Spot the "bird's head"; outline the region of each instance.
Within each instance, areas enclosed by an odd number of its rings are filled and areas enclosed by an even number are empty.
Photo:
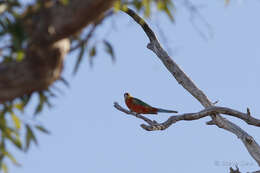
[[[129,93],[125,93],[124,96],[125,100],[126,99],[130,97],[130,94]]]

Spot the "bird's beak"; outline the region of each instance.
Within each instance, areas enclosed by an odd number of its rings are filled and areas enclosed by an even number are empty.
[[[125,100],[126,99],[130,96],[129,93],[125,93],[124,96]]]

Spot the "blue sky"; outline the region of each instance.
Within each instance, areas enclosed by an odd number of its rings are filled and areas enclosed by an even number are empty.
[[[243,172],[257,170],[258,166],[248,153],[240,140],[234,135],[215,126],[208,126],[204,123],[211,119],[208,117],[197,121],[185,122],[179,122],[164,131],[148,132],[139,127],[142,121],[118,111],[113,106],[114,100],[124,106],[123,95],[126,91],[152,105],[168,109],[176,109],[181,113],[198,111],[204,108],[190,94],[181,87],[152,52],[146,48],[148,40],[140,27],[135,24],[128,16],[119,12],[117,15],[106,21],[96,34],[100,38],[111,29],[110,34],[106,37],[114,44],[117,60],[114,65],[108,55],[99,50],[98,56],[94,61],[94,67],[90,68],[87,57],[86,57],[76,77],[72,75],[76,54],[68,56],[65,65],[64,75],[70,83],[70,89],[57,84],[65,92],[52,101],[56,106],[51,109],[47,109],[37,118],[51,131],[51,135],[38,134],[39,147],[33,146],[27,154],[13,151],[18,161],[22,163],[22,167],[16,167],[10,164],[10,172],[29,173],[61,172],[66,173],[76,172],[97,173],[103,172],[112,173],[122,172],[126,173],[141,172],[155,173],[160,171],[165,173],[180,172],[227,172],[230,166],[237,164]],[[201,19],[195,16],[194,22],[207,37],[205,41],[190,23],[190,13],[182,6],[178,7],[175,15],[177,23],[173,24],[164,16],[156,13],[148,22],[158,36],[163,46],[171,49],[171,56],[177,63],[206,94],[212,101],[219,100],[218,106],[225,106],[245,112],[247,107],[251,108],[251,112],[257,119],[260,111],[259,102],[260,72],[259,68],[260,44],[260,25],[258,20],[260,3],[256,1],[232,1],[230,5],[225,8],[224,1],[217,0],[210,3],[202,3],[201,14],[210,25],[212,30],[208,29]],[[260,143],[259,128],[251,126],[235,118],[226,117],[239,125],[251,135]],[[158,116],[152,115],[146,115],[159,121],[167,120],[168,115],[159,114]],[[163,35],[159,34],[158,25],[167,39],[163,39]],[[29,115],[33,111],[27,110]]]

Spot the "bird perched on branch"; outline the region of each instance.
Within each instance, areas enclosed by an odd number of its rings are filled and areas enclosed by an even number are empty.
[[[138,99],[131,96],[130,95],[129,93],[125,93],[124,95],[125,101],[126,104],[129,109],[133,112],[140,114],[156,114],[161,112],[164,113],[178,113],[177,111],[171,110],[167,110],[159,108],[157,108],[153,107],[142,101]]]

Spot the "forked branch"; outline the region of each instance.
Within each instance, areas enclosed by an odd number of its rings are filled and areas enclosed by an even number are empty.
[[[147,48],[154,52],[164,65],[177,81],[181,85],[195,98],[206,108],[205,110],[213,109],[212,106],[214,106],[208,98],[182,70],[172,59],[162,47],[157,39],[155,34],[145,21],[140,17],[132,10],[128,8],[124,8],[121,10],[130,16],[141,26],[145,33],[148,37],[150,41],[147,46]],[[215,110],[207,113],[211,113],[210,115],[212,120],[206,124],[211,125],[216,125],[220,128],[222,128],[236,135],[243,143],[252,157],[254,158],[256,162],[260,165],[260,147],[253,137],[251,136],[237,125],[222,117],[219,113],[223,113],[224,109],[220,112]],[[143,125],[141,126],[147,130],[153,130],[153,128],[166,127],[171,123],[179,119],[184,120],[185,114],[176,118],[176,116],[170,118],[165,122],[164,126],[160,126],[157,122],[151,120],[141,115],[134,115],[138,118],[145,120],[149,125]],[[240,118],[247,122],[248,124],[255,125],[259,126],[259,120],[250,118],[250,111],[248,111],[247,115],[242,114],[237,112],[235,114],[231,114],[232,116],[236,115],[240,115],[239,119]],[[202,113],[200,112],[192,115],[202,115]],[[204,111],[203,115],[205,115],[206,114]],[[119,108],[117,104],[116,108]],[[191,115],[187,116],[191,118]]]
[[[141,127],[148,131],[163,130],[167,129],[169,127],[175,123],[183,120],[188,121],[197,120],[213,114],[223,114],[235,117],[245,121],[248,124],[260,127],[260,120],[252,117],[252,116],[247,113],[243,113],[239,111],[232,109],[224,107],[214,106],[206,108],[198,112],[194,113],[186,113],[178,115],[171,116],[165,121],[161,123],[157,123],[157,122],[146,117],[140,114],[139,114],[129,111],[121,106],[116,102],[115,101],[114,106],[114,107],[120,111],[124,112],[124,113],[132,115],[136,117],[145,121],[148,125],[142,124]]]

